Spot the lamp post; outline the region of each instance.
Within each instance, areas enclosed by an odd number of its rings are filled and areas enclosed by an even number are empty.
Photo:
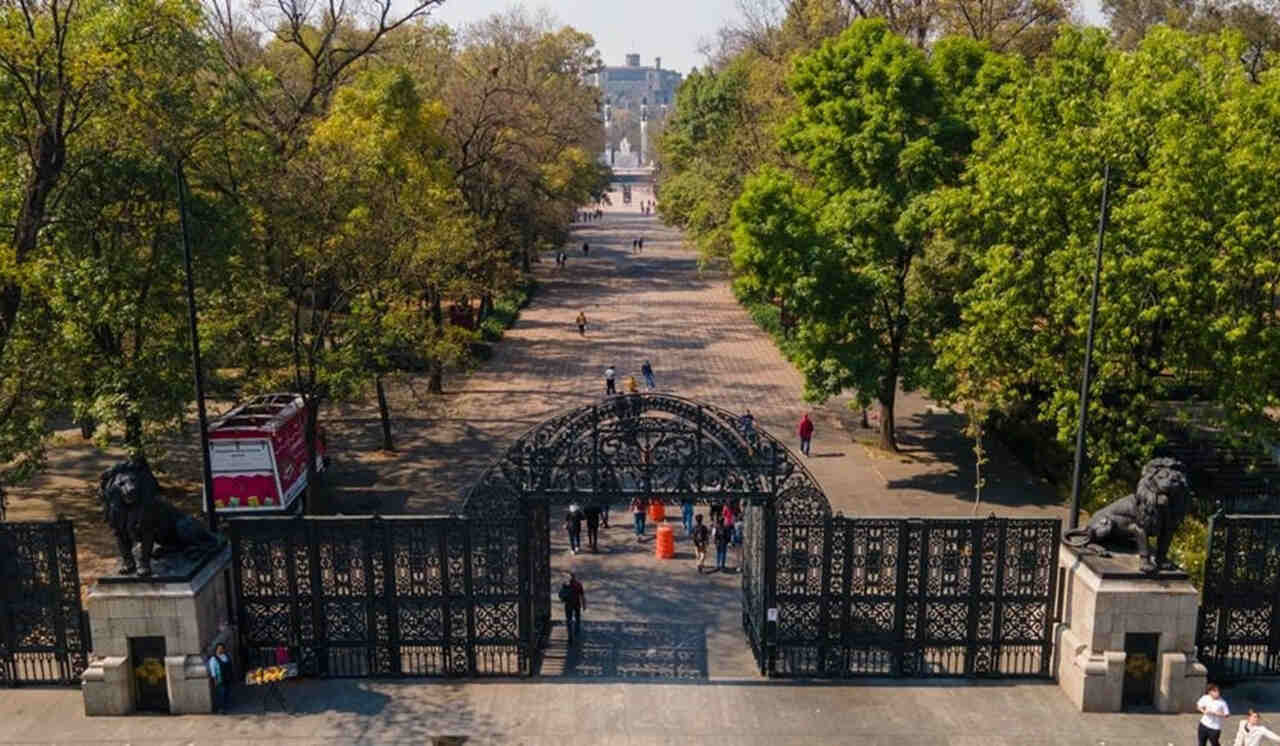
[[[187,218],[185,181],[181,160],[175,161],[175,176],[177,185],[185,274],[185,281],[189,321],[201,453],[204,506],[210,531],[217,531],[217,518],[214,500],[205,404],[203,373],[199,342],[190,245]]]
[[[1085,359],[1083,369],[1071,491],[1071,507],[1068,529],[1074,529],[1078,527],[1080,507],[1080,495],[1087,414],[1091,376],[1091,368],[1102,256],[1108,208],[1109,164],[1105,164],[1100,216],[1091,294],[1091,304],[1087,331]]]

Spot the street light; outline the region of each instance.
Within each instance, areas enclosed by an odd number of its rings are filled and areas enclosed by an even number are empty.
[[[1074,529],[1078,527],[1080,507],[1080,494],[1087,413],[1091,375],[1091,362],[1094,345],[1094,334],[1098,301],[1098,292],[1102,259],[1102,255],[1108,208],[1109,164],[1105,164],[1094,272],[1092,285],[1090,313],[1087,332],[1085,361],[1083,368],[1078,422],[1071,490],[1071,507],[1068,529]]]
[[[217,518],[214,500],[205,404],[203,375],[197,324],[197,313],[194,292],[192,261],[187,220],[185,180],[181,160],[175,161],[175,175],[177,186],[185,270],[185,280],[194,373],[194,378],[200,439],[204,498],[204,506],[210,531],[217,531]]]

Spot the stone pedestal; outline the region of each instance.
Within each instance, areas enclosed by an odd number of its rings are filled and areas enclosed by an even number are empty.
[[[1109,558],[1093,556],[1063,545],[1059,555],[1063,586],[1062,622],[1055,627],[1055,674],[1060,687],[1082,712],[1117,712],[1122,710],[1127,660],[1126,635],[1156,635],[1154,670],[1154,708],[1167,713],[1195,712],[1195,702],[1204,691],[1207,670],[1195,660],[1194,644],[1199,594],[1182,571],[1145,575],[1138,570],[1136,557],[1119,555]]]
[[[138,661],[131,661],[131,638],[164,638],[163,678],[171,714],[211,713],[212,709],[212,683],[205,663],[218,642],[223,642],[235,658],[235,636],[229,624],[229,606],[224,576],[230,561],[230,549],[225,547],[193,569],[185,579],[173,572],[153,579],[106,577],[91,588],[87,602],[93,648],[82,683],[86,715],[126,715],[138,709]],[[144,674],[158,679],[161,670],[153,664]]]

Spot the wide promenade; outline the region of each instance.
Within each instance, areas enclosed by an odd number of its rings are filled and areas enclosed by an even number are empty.
[[[697,575],[682,541],[676,561],[658,562],[628,535],[627,516],[616,511],[598,554],[567,555],[561,526],[553,527],[556,571],[573,568],[587,579],[589,638],[605,641],[605,658],[614,623],[641,624],[625,653],[662,659],[664,640],[685,635],[703,646],[702,675],[683,680],[589,673],[565,646],[558,626],[539,680],[470,682],[337,680],[294,682],[284,688],[293,714],[262,708],[258,691],[241,689],[230,716],[85,718],[78,690],[0,690],[0,743],[146,744],[428,744],[432,743],[761,745],[806,744],[973,746],[1169,746],[1192,743],[1196,717],[1134,714],[1076,714],[1052,682],[887,681],[793,683],[764,681],[756,675],[739,623],[738,575]],[[414,396],[400,396],[396,455],[377,454],[375,413],[363,406],[344,407],[329,419],[340,447],[338,507],[349,512],[417,513],[458,510],[461,495],[485,466],[525,429],[558,410],[591,402],[603,395],[602,371],[611,364],[638,378],[641,361],[652,360],[660,389],[755,414],[760,423],[790,442],[794,423],[805,410],[800,379],[734,300],[721,273],[702,272],[678,233],[628,207],[617,207],[603,221],[578,227],[566,269],[545,260],[539,268],[541,291],[483,368],[452,383],[442,405]],[[958,433],[958,418],[912,396],[901,397],[903,455],[891,457],[856,444],[847,429],[855,421],[839,401],[814,409],[818,430],[809,464],[837,510],[860,515],[972,515],[971,447]],[[1044,489],[999,453],[993,454],[980,515],[1061,516]],[[1271,714],[1280,708],[1280,690],[1247,684],[1226,691],[1235,712],[1253,705]],[[44,490],[97,473],[98,463],[77,463],[73,448],[56,453]],[[581,309],[591,325],[581,338],[572,322]],[[41,494],[39,483],[20,503],[30,512]],[[644,252],[632,253],[631,240],[644,236]]]

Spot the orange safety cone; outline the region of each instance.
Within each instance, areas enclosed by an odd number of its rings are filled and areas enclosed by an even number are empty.
[[[660,559],[672,559],[675,555],[675,551],[674,532],[671,526],[664,524],[658,526],[656,534],[655,551],[655,556]]]
[[[660,500],[650,500],[648,508],[648,519],[656,524],[661,524],[665,519],[665,508],[663,504]]]

